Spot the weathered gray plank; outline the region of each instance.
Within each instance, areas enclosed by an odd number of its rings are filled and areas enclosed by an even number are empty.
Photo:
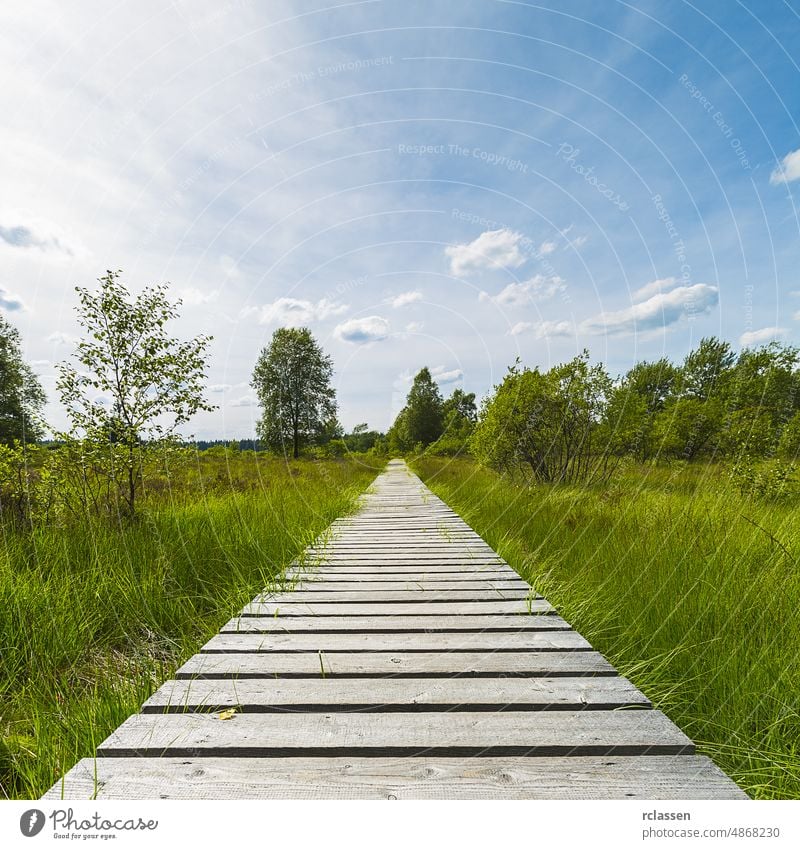
[[[272,616],[276,617],[307,616],[393,616],[420,615],[424,616],[457,615],[466,617],[489,614],[511,614],[516,615],[553,613],[555,609],[543,598],[528,600],[462,602],[432,602],[428,601],[394,602],[370,605],[337,601],[324,603],[276,601],[254,602],[246,606],[240,614],[244,616]]]
[[[242,632],[271,633],[339,632],[369,633],[406,632],[410,633],[520,631],[549,631],[570,630],[568,623],[557,615],[441,615],[435,616],[288,616],[239,617],[232,619],[222,627],[221,633],[238,633]]]
[[[382,676],[395,677],[470,677],[510,675],[522,677],[543,677],[597,675],[617,675],[614,669],[599,653],[586,651],[552,652],[375,652],[349,653],[327,652],[269,653],[198,653],[191,658],[174,673],[177,680],[195,677],[214,678],[301,677],[309,678]]]
[[[524,800],[549,799],[581,800],[625,798],[647,800],[747,799],[746,795],[705,756],[642,756],[635,757],[443,758],[286,758],[118,758],[84,759],[44,796],[48,800],[111,799],[230,799],[253,800],[297,799]]]
[[[489,601],[523,599],[529,598],[530,592],[524,589],[450,590],[410,590],[337,592],[335,602],[354,602],[376,604],[407,601],[419,601],[425,603],[432,603],[438,601]],[[277,593],[272,593],[259,598],[285,604],[289,603],[334,602],[331,592],[310,589]]]
[[[242,713],[227,721],[206,713],[156,714],[133,714],[96,749],[99,757],[155,756],[218,757],[364,756],[493,755],[545,756],[694,754],[694,744],[659,710],[624,710],[620,711],[579,711],[539,712],[533,721],[526,711],[427,713],[422,723],[416,715],[396,712],[363,714],[355,712],[313,713]]]
[[[398,652],[435,651],[464,652],[487,651],[587,651],[592,647],[578,632],[570,631],[544,631],[456,633],[442,632],[434,634],[416,633],[374,633],[368,634],[310,633],[294,634],[220,633],[209,640],[200,650],[207,653],[230,652]]]
[[[619,677],[595,678],[522,679],[518,678],[457,679],[327,679],[322,683],[290,679],[206,680],[175,680],[167,682],[143,705],[142,712],[221,711],[230,708],[251,712],[265,712],[273,710],[319,711],[338,710],[400,710],[408,712],[416,710],[500,710],[510,706],[515,710],[557,710],[612,709],[623,707],[651,707],[647,698],[626,679]]]
[[[509,567],[490,565],[492,566],[452,566],[437,564],[422,567],[416,566],[399,566],[392,564],[381,566],[362,566],[345,564],[340,566],[327,565],[322,567],[311,567],[307,568],[295,567],[287,570],[287,578],[360,580],[365,574],[375,580],[414,580],[418,578],[425,578],[455,580],[474,580],[480,576],[495,580],[510,578],[517,579],[521,576]]]
[[[364,592],[385,594],[398,591],[423,592],[454,591],[465,592],[475,590],[486,592],[499,590],[503,592],[517,590],[526,595],[530,590],[530,585],[518,578],[498,579],[479,578],[472,580],[429,579],[389,581],[374,581],[365,576],[362,580],[349,581],[307,580],[291,583],[291,592],[311,591],[316,592],[345,593]]]

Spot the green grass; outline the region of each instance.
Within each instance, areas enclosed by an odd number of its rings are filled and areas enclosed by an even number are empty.
[[[638,686],[754,798],[800,798],[800,512],[796,501],[777,505],[743,497],[730,483],[729,470],[720,466],[684,466],[625,469],[610,488],[528,487],[463,460],[421,459],[413,465],[428,485],[457,511],[527,579],[531,581],[588,640]]]
[[[41,527],[21,533],[2,526],[3,544],[0,567],[0,796],[31,799],[42,794],[81,757],[92,756],[95,747],[122,721],[257,592],[279,579],[286,564],[335,518],[353,508],[356,496],[374,477],[382,461],[371,459],[285,462],[248,453],[227,456],[217,450],[170,478],[152,482],[140,520],[120,526],[104,520],[88,520],[57,528]]]

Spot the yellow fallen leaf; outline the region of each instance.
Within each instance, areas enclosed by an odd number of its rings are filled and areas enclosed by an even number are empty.
[[[217,715],[220,720],[229,720],[233,718],[237,712],[235,708],[231,708],[223,711]]]

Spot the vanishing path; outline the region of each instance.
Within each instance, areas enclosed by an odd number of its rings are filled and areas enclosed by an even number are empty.
[[[707,757],[697,756],[692,742],[580,636],[467,525],[396,459],[371,487],[358,514],[335,521],[329,540],[308,551],[289,576],[293,583],[286,591],[255,599],[98,748],[98,760],[84,759],[48,792],[47,798],[291,798],[747,798]]]

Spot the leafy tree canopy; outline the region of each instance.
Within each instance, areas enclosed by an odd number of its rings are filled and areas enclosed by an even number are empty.
[[[22,357],[19,331],[0,315],[0,443],[10,444],[17,440],[23,442],[35,441],[41,438],[43,431],[41,413],[46,400],[44,392],[36,375]]]
[[[274,332],[270,345],[262,350],[255,367],[251,384],[257,393],[263,412],[257,427],[259,438],[272,447],[284,451],[290,450],[296,459],[302,447],[308,444],[321,444],[334,438],[340,438],[342,433],[336,417],[337,408],[334,390],[331,385],[333,367],[331,358],[323,352],[308,328],[280,328]]]

